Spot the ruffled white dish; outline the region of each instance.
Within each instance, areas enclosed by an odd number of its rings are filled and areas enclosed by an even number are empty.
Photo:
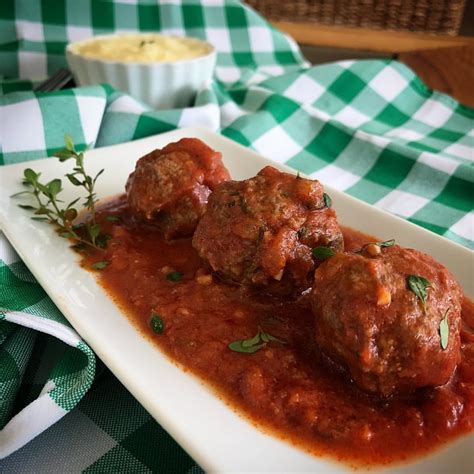
[[[81,53],[80,49],[85,43],[102,39],[128,36],[126,35],[104,35],[68,44],[66,48],[66,58],[76,81],[80,85],[89,85],[101,83],[108,83],[142,101],[156,109],[179,108],[185,107],[190,105],[199,89],[212,78],[216,60],[216,50],[210,43],[194,38],[190,40],[205,46],[206,54],[190,59],[154,62],[136,61],[121,61],[95,58]],[[144,39],[150,35],[143,34]],[[134,33],[133,37],[139,36]]]

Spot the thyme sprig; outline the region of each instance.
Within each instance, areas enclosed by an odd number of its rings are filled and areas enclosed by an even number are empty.
[[[104,249],[110,236],[101,234],[100,224],[96,220],[96,208],[97,198],[94,189],[97,180],[104,170],[99,171],[94,177],[88,175],[84,167],[84,153],[76,151],[71,135],[65,134],[65,148],[54,154],[62,163],[70,159],[75,159],[75,165],[72,172],[65,175],[72,185],[82,188],[86,191],[83,207],[89,211],[89,219],[85,222],[75,226],[74,221],[78,215],[77,204],[81,198],[77,198],[65,205],[59,196],[63,188],[61,179],[56,178],[46,183],[40,181],[41,174],[30,168],[25,169],[23,183],[27,189],[12,196],[29,195],[35,200],[36,206],[19,204],[20,208],[34,212],[32,219],[48,222],[55,225],[60,236],[75,241],[76,247],[88,247],[99,249]]]

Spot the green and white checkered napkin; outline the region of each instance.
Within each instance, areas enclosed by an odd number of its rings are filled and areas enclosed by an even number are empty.
[[[189,0],[181,1],[50,1],[36,2],[4,0],[0,5],[0,72],[4,77],[0,99],[0,164],[9,164],[49,156],[62,147],[64,132],[71,134],[78,145],[93,143],[96,147],[124,142],[188,125],[208,126],[275,161],[288,165],[363,200],[394,213],[468,247],[474,249],[473,189],[474,111],[445,95],[430,91],[405,65],[391,61],[347,61],[309,68],[293,42],[274,29],[250,9],[234,1]],[[47,471],[153,471],[196,472],[200,470],[99,362],[95,376],[95,355],[71,328],[0,233],[0,429],[0,463],[1,471]],[[199,93],[194,107],[181,110],[154,111],[128,96],[105,85],[42,94],[27,91],[32,79],[43,78],[64,64],[63,50],[66,42],[99,33],[127,30],[159,31],[203,37],[214,43],[219,53],[215,82]]]

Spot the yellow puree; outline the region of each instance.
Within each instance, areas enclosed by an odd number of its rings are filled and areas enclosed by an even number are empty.
[[[168,62],[191,59],[196,57],[205,55],[210,52],[210,47],[202,41],[192,38],[165,36],[154,34],[147,35],[127,35],[91,40],[78,45],[74,48],[75,52],[88,57],[126,62]]]

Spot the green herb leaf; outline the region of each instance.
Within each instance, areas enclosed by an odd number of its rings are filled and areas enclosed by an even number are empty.
[[[50,196],[55,196],[61,191],[61,187],[62,183],[60,179],[53,179],[53,180],[49,182],[47,186],[48,190],[48,192],[52,195]]]
[[[283,344],[286,344],[287,342],[272,335],[268,333],[261,331],[261,339],[265,342],[275,342]]]
[[[254,337],[244,340],[240,341],[242,346],[242,347],[246,348],[257,345],[258,344],[261,342],[261,332],[259,331]]]
[[[380,242],[376,242],[375,245],[379,245],[378,246],[383,248],[384,247],[390,247],[394,245],[395,245],[395,239],[391,239],[386,241]]]
[[[325,205],[327,208],[331,208],[332,204],[332,200],[330,196],[326,193],[323,193],[323,198]]]
[[[43,206],[40,206],[35,212],[36,215],[48,215],[50,214],[50,210]]]
[[[104,169],[103,169],[99,171],[94,178],[92,182],[93,182],[94,185],[95,183],[100,176],[104,171]]]
[[[244,347],[242,343],[245,341],[238,340],[240,341],[235,341],[229,344],[228,347],[233,351],[243,353],[247,353],[251,354],[256,352],[266,345],[266,343],[263,343],[255,345],[248,347]]]
[[[28,191],[23,191],[15,193],[9,196],[11,197],[11,198],[26,194],[30,194],[31,196],[32,192],[27,190]]]
[[[26,180],[30,183],[34,183],[38,179],[39,175],[31,169],[29,168],[28,168],[24,170],[24,176]]]
[[[72,137],[68,134],[66,133],[64,136],[64,140],[67,151],[68,150],[72,152],[75,152],[74,143]]]
[[[263,347],[269,342],[277,342],[282,344],[286,344],[286,342],[272,335],[267,333],[260,328],[257,333],[257,334],[251,338],[243,340],[238,340],[231,343],[228,346],[230,349],[236,352],[247,353],[254,353]]]
[[[49,192],[48,187],[39,182],[36,182],[35,184],[39,191],[40,190],[44,195],[48,196]]]
[[[318,259],[326,259],[331,257],[335,255],[335,253],[333,249],[332,249],[328,247],[320,246],[312,249],[312,256]]]
[[[76,204],[80,199],[81,198],[77,198],[75,199],[71,202],[68,204],[67,208],[70,208]]]
[[[106,235],[100,236],[96,239],[96,244],[99,248],[104,249],[107,247],[107,243],[112,237],[112,236],[108,234],[104,234]]]
[[[66,176],[71,183],[76,186],[80,186],[82,185],[81,181],[76,178],[73,174],[66,174]]]
[[[150,326],[153,331],[158,334],[162,334],[164,330],[164,322],[160,315],[152,311],[152,315],[150,321]]]
[[[446,350],[448,346],[449,338],[449,323],[448,318],[449,308],[448,308],[445,313],[444,317],[440,322],[439,327],[440,343],[442,350]]]
[[[97,223],[90,226],[89,231],[89,233],[92,239],[93,240],[98,237],[98,236],[100,233],[100,224]]]
[[[76,155],[76,163],[78,167],[79,171],[82,171],[84,159],[84,157],[83,153],[80,153]]]
[[[100,261],[91,265],[92,268],[97,270],[101,270],[105,268],[109,265],[110,262],[106,261]]]
[[[59,158],[60,162],[63,162],[73,157],[74,156],[74,152],[71,151],[66,149],[62,149],[54,154],[55,157]]]
[[[44,217],[40,217],[35,216],[31,217],[32,220],[42,222],[48,222],[48,219]]]
[[[121,220],[120,217],[112,215],[110,215],[105,218],[108,221],[113,222],[117,222]]]
[[[19,207],[26,210],[35,210],[36,208],[32,206],[28,205],[26,205],[18,204],[18,208]]]
[[[425,278],[420,276],[414,275],[409,275],[407,278],[407,283],[410,290],[419,298],[422,303],[424,309],[426,305],[427,293],[427,288],[431,287],[431,283]]]
[[[174,282],[177,282],[181,280],[183,275],[181,272],[177,271],[172,271],[166,275],[167,280]]]

